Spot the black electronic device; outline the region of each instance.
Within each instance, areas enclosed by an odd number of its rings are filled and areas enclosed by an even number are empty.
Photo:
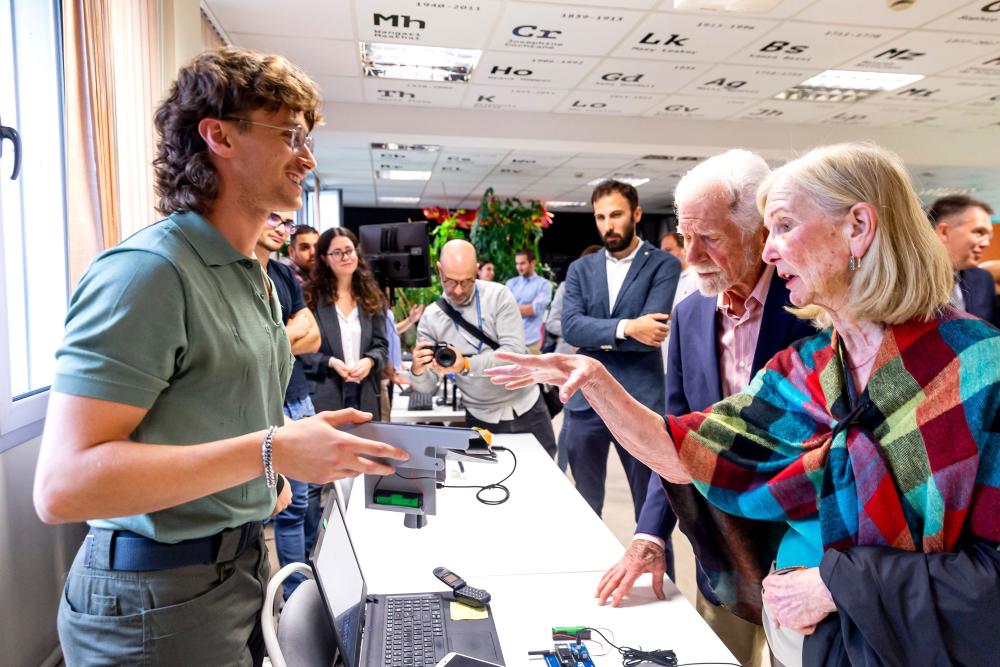
[[[407,410],[429,410],[433,409],[434,394],[418,392],[411,392],[408,397],[408,401]]]
[[[463,579],[453,572],[443,567],[438,567],[433,570],[433,574],[440,580],[451,588],[452,588],[455,599],[471,606],[481,607],[490,602],[491,596],[487,591],[469,586]]]
[[[454,365],[457,359],[456,352],[446,343],[440,342],[432,345],[433,355],[434,361],[440,366],[444,368],[449,368]]]
[[[430,286],[429,238],[426,221],[359,226],[359,233],[362,252],[380,286],[385,287],[419,287]]]

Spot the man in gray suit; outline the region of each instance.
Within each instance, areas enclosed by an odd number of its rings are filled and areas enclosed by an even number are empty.
[[[605,365],[633,397],[660,414],[664,413],[664,382],[662,358],[659,347],[668,332],[668,319],[681,268],[679,260],[636,237],[636,226],[642,215],[635,188],[628,184],[608,179],[594,189],[591,201],[598,230],[602,238],[604,250],[576,260],[570,266],[566,283],[562,320],[565,341]],[[580,391],[566,404],[567,437],[570,464],[577,488],[598,515],[602,512],[609,445],[613,442],[628,478],[637,519],[645,497],[650,471],[615,442],[609,430],[587,403]]]

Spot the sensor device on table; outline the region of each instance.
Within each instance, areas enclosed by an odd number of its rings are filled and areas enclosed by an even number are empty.
[[[458,461],[496,463],[498,459],[489,444],[490,434],[476,429],[377,422],[343,425],[341,429],[363,438],[384,442],[407,451],[411,458],[407,461],[379,460],[396,468],[395,474],[384,476],[365,475],[365,507],[403,513],[405,526],[419,528],[426,525],[427,517],[436,514],[436,498],[437,484],[445,482],[445,459],[450,458]]]

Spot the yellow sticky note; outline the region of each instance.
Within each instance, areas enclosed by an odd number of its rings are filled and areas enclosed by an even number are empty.
[[[451,620],[455,621],[464,620],[481,620],[489,618],[488,608],[484,607],[480,609],[475,608],[456,601],[450,601],[450,612]]]

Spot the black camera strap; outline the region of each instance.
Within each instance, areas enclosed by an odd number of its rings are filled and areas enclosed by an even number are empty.
[[[499,348],[500,344],[476,326],[465,320],[459,312],[444,298],[438,298],[437,304],[445,314],[449,316],[455,323],[477,339],[481,341],[494,350]]]

